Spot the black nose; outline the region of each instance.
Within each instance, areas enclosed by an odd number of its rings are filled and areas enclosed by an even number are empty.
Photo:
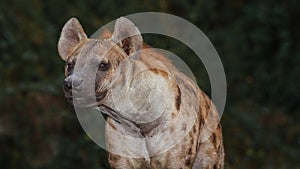
[[[69,78],[69,77],[65,79],[64,82],[64,88],[68,90],[71,90],[72,88],[72,84],[74,89],[79,89],[79,88],[81,85],[83,81],[83,80],[76,78]]]
[[[72,87],[72,81],[65,79],[63,84],[65,89],[68,90],[70,90]]]

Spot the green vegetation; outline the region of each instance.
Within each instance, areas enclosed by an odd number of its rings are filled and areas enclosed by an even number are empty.
[[[99,1],[93,0],[50,0],[46,1],[30,0],[1,0],[0,5],[0,23],[1,27],[0,56],[0,165],[2,169],[44,169],[61,168],[65,169],[88,168],[95,169],[108,168],[105,151],[100,148],[89,139],[82,129],[71,106],[65,102],[62,93],[63,70],[64,64],[58,55],[56,47],[61,29],[64,24],[70,17],[75,16],[80,20],[89,36],[104,24],[121,16],[139,12],[156,11],[170,13],[184,18],[198,26],[211,40],[218,52],[225,68],[228,85],[228,95],[226,107],[222,119],[226,152],[226,169],[250,169],[254,168],[283,169],[299,168],[300,146],[300,107],[298,107],[300,86],[300,2],[296,0],[279,1],[275,0],[255,1],[249,1],[230,0],[225,2],[210,0],[182,0],[176,1],[164,0],[160,1],[146,0],[142,1],[104,0]],[[153,47],[165,47],[182,57],[189,64],[196,76],[200,86],[208,93],[210,86],[205,70],[196,56],[185,57],[186,53],[191,53],[185,46],[176,41],[169,38],[157,36],[151,38],[148,34],[145,38]],[[161,39],[167,39],[170,45],[164,46]]]

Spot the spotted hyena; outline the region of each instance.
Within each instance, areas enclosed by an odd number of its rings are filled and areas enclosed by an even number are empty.
[[[64,86],[64,93],[67,100],[79,107],[95,107],[106,115],[105,137],[108,151],[108,158],[111,168],[118,169],[130,168],[140,169],[151,168],[188,169],[192,168],[215,169],[223,168],[224,154],[222,131],[217,110],[207,95],[203,93],[193,81],[176,69],[171,62],[162,54],[153,49],[144,43],[141,34],[132,22],[122,17],[116,20],[113,33],[107,32],[97,39],[88,39],[77,18],[71,18],[63,27],[58,44],[58,51],[61,58],[66,62]],[[93,84],[93,90],[85,90],[89,84]]]

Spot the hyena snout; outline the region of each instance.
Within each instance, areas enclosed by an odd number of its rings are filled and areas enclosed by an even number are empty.
[[[72,90],[72,89],[75,90],[80,90],[82,88],[83,80],[80,78],[76,77],[72,75],[70,77],[69,75],[66,79],[65,77],[64,84],[63,83],[65,91]]]

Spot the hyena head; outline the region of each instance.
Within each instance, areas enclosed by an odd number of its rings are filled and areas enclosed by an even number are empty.
[[[107,32],[102,35],[103,37],[95,39],[89,39],[84,32],[78,20],[73,18],[68,21],[63,28],[58,44],[58,52],[62,59],[66,61],[64,86],[63,88],[66,99],[77,107],[98,107],[102,112],[119,119],[116,120],[127,120],[145,123],[157,118],[170,107],[174,104],[173,98],[175,97],[173,90],[175,83],[171,82],[168,69],[165,65],[167,61],[155,59],[159,55],[153,52],[152,48],[148,48],[144,43],[140,32],[131,21],[122,17],[116,20],[113,33]],[[150,63],[156,66],[149,66]],[[146,63],[145,59],[150,61]]]
[[[114,33],[106,32],[101,39],[90,39],[88,38],[79,22],[76,18],[71,18],[63,27],[58,44],[58,51],[61,58],[66,62],[65,71],[65,77],[63,87],[65,98],[71,103],[76,103],[77,106],[92,107],[103,104],[107,101],[110,89],[118,67],[125,60],[132,54],[142,48],[143,44],[142,36],[137,28],[127,18],[119,18],[115,24]]]

